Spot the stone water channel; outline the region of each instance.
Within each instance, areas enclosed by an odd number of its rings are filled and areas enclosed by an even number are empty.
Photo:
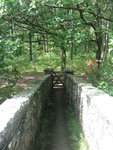
[[[53,133],[53,137],[49,144],[49,149],[44,150],[71,150],[68,143],[66,130],[64,110],[64,104],[65,100],[64,96],[66,94],[69,100],[71,100],[73,104],[76,116],[79,120],[81,124],[84,134],[89,146],[89,150],[112,150],[113,148],[113,97],[112,97],[100,90],[94,87],[82,79],[78,78],[73,75],[66,74],[64,81],[65,89],[65,93],[64,95],[64,89],[55,89],[53,92],[53,99],[55,103],[56,107],[56,116],[55,121],[53,125],[52,131]],[[53,82],[51,74],[42,77],[38,79],[22,92],[15,96],[11,99],[7,99],[4,103],[0,105],[0,150],[35,150],[34,146],[37,145],[37,150],[41,150],[38,147],[40,144],[38,137],[40,130],[40,120],[42,115],[42,111],[46,105],[47,100],[51,93]]]
[[[53,89],[53,99],[55,107],[55,118],[54,122],[52,126],[51,133],[52,131],[52,139],[50,140],[50,144],[48,145],[47,150],[70,150],[70,146],[68,140],[68,135],[66,123],[65,108],[65,89],[63,88],[55,88],[57,89]]]
[[[66,93],[64,85],[64,73],[60,72],[54,72],[53,69],[47,70],[49,69],[45,70],[45,74],[52,74],[53,76],[53,81],[52,96],[52,102],[54,106],[54,121],[50,123],[52,135],[48,145],[46,147],[45,145],[45,150],[71,150],[70,144],[69,142],[67,128],[66,123],[67,125],[66,118],[65,109],[66,97]],[[73,73],[74,72],[68,71],[71,73]]]
[[[40,147],[40,149],[49,150],[72,150],[76,149],[71,146],[71,141],[69,136],[69,130],[67,124],[68,122],[66,114],[66,108],[69,102],[68,98],[67,100],[65,85],[64,84],[64,73],[60,72],[53,72],[53,70],[45,70],[48,71],[44,74],[49,74],[47,73],[53,74],[53,80],[52,97],[52,103],[54,106],[54,121],[53,119],[49,126],[51,127],[51,129],[47,129],[48,131],[46,132],[51,132],[48,134],[51,134],[51,139],[50,137],[48,144],[44,148]],[[68,69],[68,74],[73,74],[73,71],[69,70]],[[76,139],[76,145],[78,144],[80,148],[80,145],[79,140],[77,141]],[[75,150],[83,150],[83,149],[78,148]],[[84,150],[87,150],[89,149],[84,148]],[[44,143],[40,143],[43,145],[44,145]],[[78,121],[77,119],[76,121]],[[74,113],[74,110],[73,111]],[[42,118],[43,120],[43,117]]]

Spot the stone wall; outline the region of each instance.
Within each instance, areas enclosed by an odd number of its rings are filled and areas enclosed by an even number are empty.
[[[3,104],[0,105],[0,150],[34,150],[35,138],[36,137],[38,132],[39,132],[40,119],[42,111],[42,109],[45,103],[48,98],[51,91],[52,85],[52,77],[47,75],[40,78],[30,85],[29,86],[29,87],[19,94],[10,99],[6,100]]]
[[[113,97],[112,97],[100,90],[94,87],[83,80],[72,75],[67,75],[65,79],[66,92],[69,99],[72,100],[75,110],[76,115],[79,119],[81,123],[86,140],[88,141],[89,147],[90,150],[113,150]]]

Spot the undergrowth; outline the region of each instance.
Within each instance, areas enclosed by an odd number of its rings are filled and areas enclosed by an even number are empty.
[[[109,64],[108,62],[101,64],[101,66],[100,70],[92,71],[89,75],[89,83],[90,81],[93,85],[94,86],[104,91],[110,95],[113,96],[113,71],[112,73],[113,68],[113,64]]]
[[[1,104],[8,98],[10,98],[21,91],[22,91],[22,89],[18,87],[17,89],[17,87],[13,87],[12,89],[8,86],[6,87],[1,87],[0,90],[0,104]]]
[[[68,136],[71,146],[71,150],[88,150],[88,145],[84,137],[81,126],[78,120],[75,116],[74,110],[72,105],[71,102],[68,106],[67,104],[66,112],[67,122],[67,126],[69,133],[69,138]]]

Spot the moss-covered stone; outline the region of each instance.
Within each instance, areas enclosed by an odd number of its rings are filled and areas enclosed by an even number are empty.
[[[48,97],[50,94],[52,86],[52,77],[49,75],[47,75],[43,77],[30,84],[28,88],[27,88],[22,92],[15,96],[11,99],[6,100],[1,106],[0,104],[0,149],[9,150],[32,150],[34,146],[35,142],[35,138],[37,135],[39,131],[40,122],[40,118],[42,113],[42,110]],[[38,142],[40,141],[37,141],[37,145],[38,147]]]
[[[65,80],[66,93],[69,99],[72,100],[73,105],[74,105],[76,116],[80,121],[85,136],[88,142],[90,150],[109,150],[113,149],[113,112],[112,114],[113,106],[113,97],[110,96],[101,90],[100,90],[88,83],[82,79],[76,77],[72,75],[66,75]]]

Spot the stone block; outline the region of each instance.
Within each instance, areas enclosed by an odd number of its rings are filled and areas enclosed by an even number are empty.
[[[40,119],[42,112],[44,106],[46,101],[50,94],[52,86],[52,77],[48,75],[48,76],[41,77],[41,78],[37,80],[33,83],[26,89],[22,92],[12,98],[7,100],[2,104],[0,106],[0,150],[35,150],[34,147],[36,140],[35,138],[38,136],[40,123]],[[37,141],[37,149],[38,147],[39,141]]]
[[[112,150],[113,148],[113,112],[112,114],[113,108],[113,97],[110,96],[101,90],[100,90],[83,80],[84,79],[77,78],[72,75],[66,75],[65,82],[66,89],[66,93],[70,99],[71,100],[72,100],[75,110],[75,112],[80,121],[84,134],[89,146],[89,150]]]

